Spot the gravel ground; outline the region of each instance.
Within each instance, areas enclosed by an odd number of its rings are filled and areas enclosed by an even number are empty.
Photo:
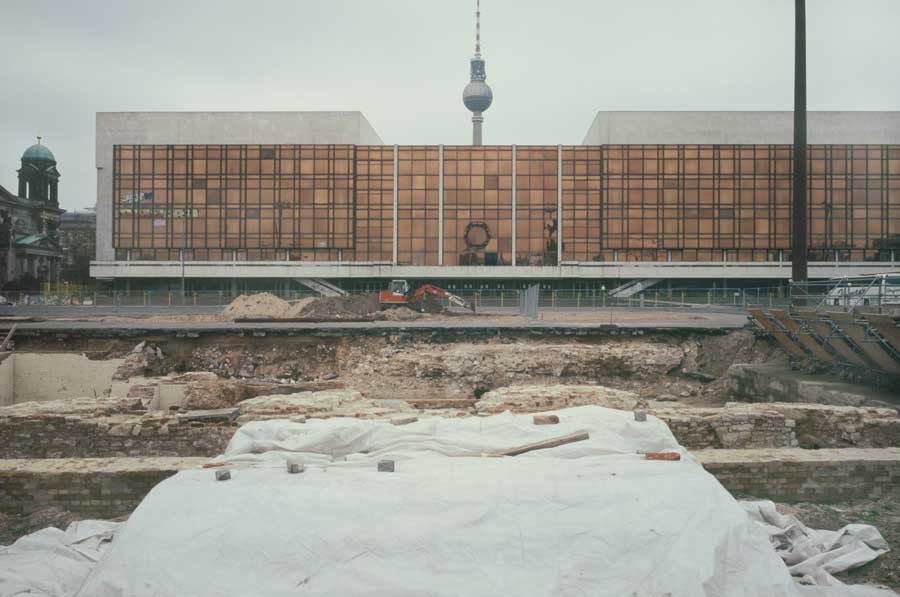
[[[859,568],[835,575],[847,584],[860,584],[867,583],[887,586],[896,591],[900,591],[900,531],[900,500],[883,498],[878,500],[828,505],[808,503],[778,504],[779,511],[796,516],[807,527],[818,529],[835,530],[852,523],[861,523],[874,525],[881,533],[892,550],[870,563]]]

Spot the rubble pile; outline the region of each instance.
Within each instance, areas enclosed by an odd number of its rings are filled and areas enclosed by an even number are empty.
[[[310,380],[315,377],[333,373],[337,367],[335,343],[323,341],[314,343],[299,343],[292,345],[258,346],[254,344],[233,346],[222,344],[206,346],[194,350],[185,360],[185,367],[193,370],[213,372],[222,377],[238,377],[264,379]]]
[[[306,392],[313,392],[329,390],[340,390],[344,388],[344,383],[337,381],[327,381],[296,383],[284,383],[257,381],[250,382],[231,379],[217,379],[193,381],[187,384],[181,410],[185,411],[196,410],[212,410],[232,407],[242,401],[260,396],[275,394],[285,395]]]
[[[503,344],[413,344],[393,351],[391,356],[368,352],[348,361],[373,366],[379,360],[376,370],[379,374],[410,379],[425,378],[461,381],[492,387],[517,384],[537,379],[565,378],[569,383],[577,383],[579,379],[600,379],[604,377],[631,378],[643,378],[664,376],[672,369],[680,365],[683,353],[678,345],[660,343],[656,344],[627,340],[600,344],[507,343]]]
[[[124,361],[113,374],[112,379],[115,380],[124,381],[138,376],[142,376],[156,371],[162,364],[164,357],[160,348],[142,341],[132,349],[132,351],[126,356]]]
[[[335,417],[378,418],[400,413],[414,412],[412,408],[403,401],[395,400],[380,401],[367,399],[358,391],[349,389],[336,389],[294,394],[261,396],[240,402],[240,415],[237,421],[241,424],[251,421],[273,419],[288,419],[302,417],[330,418]]]
[[[638,405],[638,397],[633,393],[600,386],[568,385],[532,385],[503,387],[485,393],[475,404],[475,408],[478,413],[498,413],[508,410],[519,413],[539,412],[579,406],[593,405],[622,410],[632,410]]]
[[[375,314],[374,314],[373,318],[377,320],[392,321],[409,321],[419,319],[423,317],[423,314],[404,306],[386,309]]]

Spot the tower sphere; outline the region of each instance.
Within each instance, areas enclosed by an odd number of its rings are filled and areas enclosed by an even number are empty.
[[[464,87],[463,97],[463,101],[467,109],[473,112],[484,112],[490,107],[493,97],[492,91],[489,85],[482,81],[472,81]]]

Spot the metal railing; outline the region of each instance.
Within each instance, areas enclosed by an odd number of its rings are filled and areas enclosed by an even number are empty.
[[[719,288],[699,289],[695,288],[649,289],[627,298],[611,297],[607,290],[540,290],[538,297],[538,307],[545,309],[656,308],[660,309],[714,307],[737,309],[748,307],[786,307],[790,305],[791,295],[780,287],[759,287],[761,288],[727,289]],[[273,289],[236,292],[224,291],[133,290],[129,291],[92,289],[81,286],[76,292],[62,293],[38,292],[0,292],[7,304],[53,306],[191,307],[221,307],[227,305],[239,295],[267,292],[288,301],[295,301],[305,297],[318,295],[307,289]],[[496,290],[463,290],[452,291],[482,310],[518,310],[521,290],[514,289]],[[349,294],[362,294],[368,291],[350,291]]]
[[[859,276],[819,281],[797,283],[791,282],[790,287],[791,305],[818,311],[848,311],[865,308],[900,307],[900,274],[875,274],[868,276]]]

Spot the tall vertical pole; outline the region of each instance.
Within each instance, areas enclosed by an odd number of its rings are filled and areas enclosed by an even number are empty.
[[[562,145],[558,145],[557,148],[557,265],[562,266],[564,244],[563,237],[563,216],[562,193]]]
[[[444,246],[444,146],[442,143],[439,147],[439,180],[438,199],[439,203],[438,210],[438,265],[441,266],[444,264],[443,258]]]
[[[398,180],[399,156],[398,145],[393,145],[393,191],[392,195],[393,215],[393,233],[392,238],[393,242],[392,257],[392,265],[398,266]]]
[[[516,241],[517,231],[517,216],[516,211],[517,207],[516,186],[516,171],[517,149],[515,143],[512,147],[512,172],[511,195],[511,248],[512,258],[511,262],[513,266],[517,265],[516,261],[517,249]]]
[[[792,254],[792,281],[797,282],[806,282],[808,278],[807,247],[807,162],[806,65],[805,22],[805,0],[795,0],[795,56],[793,134],[793,173]]]

